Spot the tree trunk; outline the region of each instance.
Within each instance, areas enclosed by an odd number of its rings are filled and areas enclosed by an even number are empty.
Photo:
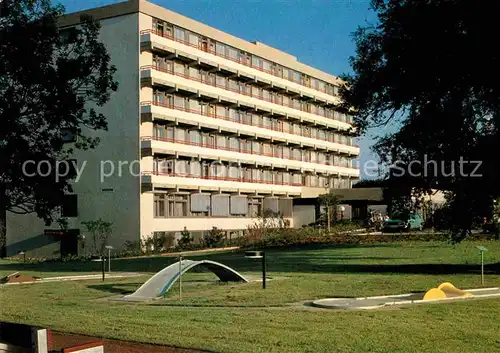
[[[330,232],[331,226],[331,214],[330,207],[328,204],[327,209],[327,226],[328,232]]]
[[[7,213],[6,190],[5,185],[0,183],[0,258],[3,258],[7,256],[7,218]]]

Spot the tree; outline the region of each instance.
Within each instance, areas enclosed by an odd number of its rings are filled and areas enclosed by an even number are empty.
[[[352,74],[343,75],[346,85],[340,91],[345,108],[355,111],[354,124],[360,134],[369,130],[390,124],[394,131],[379,137],[374,149],[391,171],[391,182],[400,178],[415,190],[427,192],[432,188],[449,191],[452,196],[450,204],[454,239],[461,241],[470,231],[475,218],[492,215],[492,199],[500,196],[499,171],[500,165],[492,151],[498,151],[500,146],[500,72],[498,51],[490,40],[490,33],[497,33],[496,16],[500,10],[500,2],[491,0],[479,2],[468,0],[372,0],[372,6],[378,17],[378,23],[358,29],[354,34],[357,54],[351,58]]]
[[[111,93],[118,88],[112,76],[116,71],[104,46],[98,39],[100,24],[87,17],[82,17],[80,26],[61,29],[57,26],[58,19],[64,12],[64,7],[51,5],[50,0],[3,0],[0,9],[0,122],[1,126],[0,133],[0,257],[6,256],[6,211],[21,214],[34,213],[49,225],[57,216],[54,211],[61,205],[64,194],[71,191],[71,179],[75,177],[69,161],[74,148],[84,150],[96,147],[99,142],[98,138],[87,137],[85,131],[108,129],[105,117],[96,110],[108,101]],[[63,141],[63,136],[75,136],[77,141],[70,146]]]
[[[178,244],[180,248],[185,248],[189,246],[193,243],[194,239],[190,232],[187,229],[187,227],[184,227],[183,231],[181,232],[181,236],[179,240],[178,239]]]
[[[90,234],[92,238],[93,244],[93,250],[94,254],[103,254],[108,240],[111,235],[112,231],[112,223],[102,220],[100,217],[98,220],[92,221],[86,221],[82,223]]]
[[[333,215],[334,216],[336,213],[337,207],[339,204],[339,198],[330,190],[328,193],[320,195],[318,199],[319,199],[320,204],[326,208],[327,224],[327,228],[330,232]]]
[[[223,246],[225,238],[225,232],[220,229],[216,227],[212,227],[212,229],[205,234],[203,238],[203,245],[208,248],[215,248],[221,246]]]

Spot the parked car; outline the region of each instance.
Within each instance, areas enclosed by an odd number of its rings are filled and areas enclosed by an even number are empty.
[[[423,230],[423,221],[421,217],[417,214],[411,214],[406,217],[400,214],[396,214],[384,222],[383,231],[400,231],[419,230]]]

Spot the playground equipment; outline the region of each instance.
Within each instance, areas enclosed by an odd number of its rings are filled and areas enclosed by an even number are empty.
[[[140,301],[156,299],[164,296],[165,294],[184,273],[197,266],[203,267],[211,271],[223,282],[248,282],[248,280],[240,274],[229,267],[214,261],[206,260],[197,261],[189,260],[181,260],[169,266],[158,272],[133,293],[120,298],[121,300]]]
[[[449,282],[444,282],[436,288],[433,288],[424,293],[416,293],[396,295],[380,296],[357,298],[330,298],[318,300],[310,304],[316,307],[331,309],[373,309],[391,306],[401,305],[433,303],[447,301],[496,297],[500,297],[500,288],[485,288],[462,290],[457,288]]]
[[[433,288],[426,292],[422,300],[433,300],[449,298],[464,297],[471,297],[472,295],[470,292],[461,290],[457,288],[452,284],[448,282],[440,284],[437,288]]]

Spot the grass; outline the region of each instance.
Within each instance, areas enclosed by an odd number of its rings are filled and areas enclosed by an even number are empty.
[[[0,320],[36,324],[67,332],[231,353],[238,352],[326,352],[500,352],[500,338],[498,334],[500,299],[422,305],[405,308],[354,312],[313,310],[301,307],[295,303],[333,296],[362,296],[405,293],[413,291],[424,291],[447,280],[462,288],[480,288],[478,244],[489,248],[486,257],[486,286],[500,286],[500,242],[465,242],[455,246],[437,242],[400,242],[402,243],[328,247],[310,247],[267,251],[268,275],[273,278],[264,292],[257,281],[246,284],[218,284],[211,273],[190,273],[183,277],[183,299],[179,302],[177,286],[165,298],[152,304],[128,304],[100,300],[110,296],[134,291],[148,277],[101,281],[97,280],[0,287]],[[97,263],[50,263],[35,265],[1,261],[0,275],[18,271],[43,277],[62,274],[98,270]],[[260,265],[258,261],[245,259],[240,251],[188,257],[219,261],[252,278],[260,278]],[[114,260],[113,270],[154,273],[175,260],[167,257]]]

